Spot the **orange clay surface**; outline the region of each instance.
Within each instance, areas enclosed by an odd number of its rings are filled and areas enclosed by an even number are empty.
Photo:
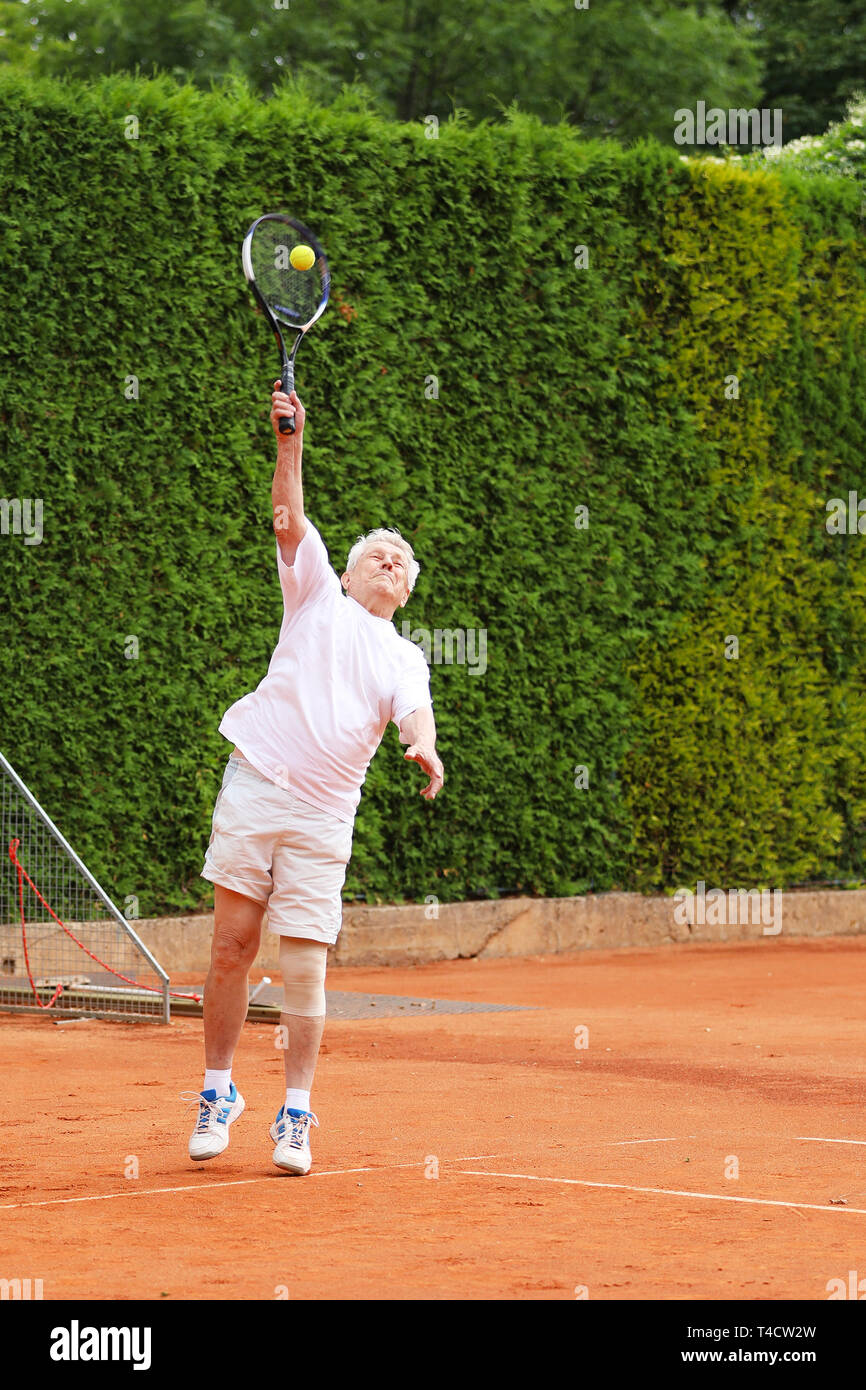
[[[762,942],[508,960],[465,961],[403,969],[333,969],[330,988],[535,1006],[531,1011],[329,1022],[312,1099],[321,1127],[313,1132],[314,1170],[307,1179],[282,1175],[272,1165],[268,1128],[282,1099],[282,1060],[269,1025],[246,1025],[233,1073],[248,1104],[222,1157],[200,1165],[187,1160],[186,1145],[193,1121],[178,1093],[201,1086],[202,1021],[181,1018],[168,1027],[85,1021],[57,1027],[48,1018],[0,1015],[3,1086],[0,1276],[42,1278],[45,1299],[326,1299],[569,1299],[584,1288],[591,1299],[827,1299],[827,1282],[864,1267],[866,1256],[866,1112],[864,1082],[866,940],[787,941],[770,937]]]

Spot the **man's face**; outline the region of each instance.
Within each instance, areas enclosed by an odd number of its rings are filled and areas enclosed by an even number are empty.
[[[343,575],[343,583],[347,592],[371,612],[381,615],[391,616],[397,607],[404,606],[409,596],[407,557],[402,548],[392,543],[377,541],[366,546],[353,570]]]

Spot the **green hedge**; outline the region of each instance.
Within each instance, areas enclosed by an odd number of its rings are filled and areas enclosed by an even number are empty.
[[[13,273],[1,281],[2,496],[44,499],[43,543],[0,537],[0,585],[6,605],[1,677],[4,751],[111,891],[137,894],[142,915],[206,905],[211,888],[198,876],[227,747],[216,731],[222,711],[264,675],[282,615],[268,507],[274,448],[267,415],[276,354],[240,274],[239,241],[258,212],[289,207],[315,225],[333,262],[333,303],[299,354],[298,385],[307,406],[306,505],[338,565],[361,530],[392,523],[412,538],[423,573],[404,616],[415,629],[487,629],[487,672],[435,664],[431,675],[447,788],[431,807],[391,728],[366,780],[345,896],[392,900],[674,885],[680,881],[783,882],[862,875],[866,824],[862,772],[866,701],[864,538],[827,535],[824,503],[863,482],[865,264],[857,190],[843,181],[681,159],[651,144],[626,152],[518,117],[499,127],[442,126],[438,140],[342,103],[320,110],[289,94],[261,104],[239,87],[212,94],[126,77],[93,86],[0,81],[0,225]],[[725,377],[739,377],[739,399],[725,399]],[[124,398],[128,375],[139,378],[139,400]],[[575,246],[589,247],[589,267],[575,268]],[[139,139],[124,138],[128,116],[138,116]],[[589,528],[576,529],[576,507],[589,507]],[[725,659],[728,636],[739,638],[739,659]],[[575,788],[577,766],[588,767],[589,787]]]

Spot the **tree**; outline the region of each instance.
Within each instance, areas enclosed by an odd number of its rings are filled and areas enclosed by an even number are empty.
[[[763,88],[759,105],[782,109],[784,141],[825,130],[831,122],[843,121],[847,102],[866,84],[866,6],[862,0],[744,0],[724,0],[724,7],[741,31],[753,33],[763,66]]]
[[[286,8],[266,7],[258,0],[149,0],[145,6],[134,0],[4,0],[0,5],[0,59],[27,64],[36,71],[86,78],[117,70],[165,71],[205,85],[231,72],[242,72],[266,95],[285,73],[303,77],[316,96],[327,101],[346,84],[361,82],[384,112],[405,120],[447,115],[456,105],[476,118],[493,117],[513,103],[548,120],[566,119],[593,134],[616,136],[626,141],[650,134],[668,142],[672,137],[674,110],[701,97],[711,104],[751,105],[761,89],[753,36],[730,22],[717,0],[700,6],[680,0],[593,0],[585,11],[561,0],[524,0],[519,4],[476,0],[287,0]]]

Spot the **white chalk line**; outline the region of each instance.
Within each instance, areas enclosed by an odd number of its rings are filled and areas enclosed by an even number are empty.
[[[862,1209],[839,1205],[826,1205],[770,1199],[764,1199],[672,1189],[661,1189],[624,1184],[515,1173],[503,1173],[478,1170],[463,1170],[460,1176],[473,1176],[575,1185],[584,1187],[625,1191],[654,1195],[668,1195],[692,1199],[762,1205],[811,1210],[866,1215],[866,1208]]]
[[[866,1214],[866,1209],[741,1197],[725,1194],[711,1194],[672,1189],[662,1189],[557,1177],[541,1177],[534,1175],[486,1172],[469,1170],[459,1175],[509,1178],[518,1180],[547,1182],[658,1195],[684,1196],[700,1199],[809,1209],[823,1211],[846,1211],[853,1214]],[[113,1200],[198,1191],[273,1181],[279,1174],[273,1173],[254,1178],[219,1181],[150,1189],[130,1188],[113,1193],[0,1204],[0,1211]],[[426,1163],[426,1159],[399,1164],[360,1167],[341,1170],[314,1170],[305,1176],[312,1178],[386,1172],[422,1166]],[[612,1147],[642,1144],[680,1142],[696,1135],[617,1141],[603,1141],[594,1147]],[[866,1141],[818,1138],[810,1136],[797,1136],[798,1141],[866,1145]],[[503,1156],[499,1154],[479,1154],[444,1160],[447,1164],[474,1161]]]
[[[866,1140],[839,1139],[835,1138],[825,1138],[810,1136],[797,1136],[798,1141],[805,1142],[815,1142],[831,1144],[841,1144],[866,1145]]]
[[[264,1182],[272,1182],[281,1175],[275,1172],[264,1176],[239,1180],[229,1180],[173,1186],[156,1189],[138,1189],[132,1188],[118,1192],[57,1199],[50,1199],[0,1204],[0,1210],[7,1210],[92,1202],[184,1192],[192,1192],[238,1185],[251,1185]],[[418,1159],[407,1163],[353,1168],[342,1170],[314,1170],[304,1176],[308,1178],[386,1172],[426,1165],[426,1159]],[[503,1156],[502,1154],[482,1154],[444,1160],[445,1163],[459,1163]]]
[[[676,1136],[672,1138],[658,1138],[636,1139],[621,1141],[606,1141],[598,1145],[598,1147],[623,1146],[643,1144],[679,1142],[682,1140],[693,1139],[699,1137],[694,1135],[689,1135],[685,1136]]]

